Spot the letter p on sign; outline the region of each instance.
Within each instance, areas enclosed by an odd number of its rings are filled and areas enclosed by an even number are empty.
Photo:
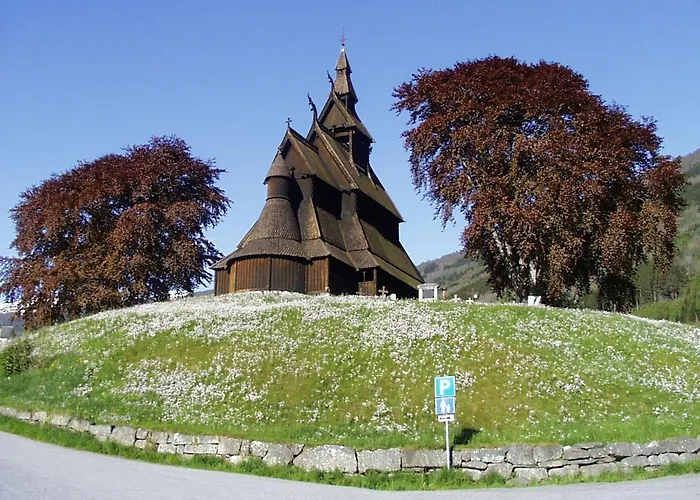
[[[455,397],[455,376],[444,376],[442,377],[435,377],[435,398],[450,397]]]

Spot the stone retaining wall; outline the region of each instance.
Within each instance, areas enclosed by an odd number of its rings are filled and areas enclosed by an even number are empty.
[[[255,456],[268,465],[295,465],[306,470],[332,471],[337,470],[350,474],[371,471],[391,472],[398,471],[424,471],[446,467],[446,455],[444,450],[404,450],[397,448],[368,451],[358,451],[346,446],[327,445],[311,447],[300,444],[278,444],[209,435],[193,435],[155,431],[125,426],[101,425],[59,414],[49,415],[45,412],[27,412],[0,406],[0,414],[32,423],[45,423],[91,434],[101,441],[111,441],[127,446],[186,456],[205,455],[216,456],[235,464]],[[700,459],[700,437],[692,438],[685,437],[655,441],[645,444],[619,442],[605,445],[600,443],[583,443],[572,446],[551,445],[545,446],[513,445],[506,447],[453,450],[451,458],[453,466],[476,480],[487,474],[497,474],[506,479],[525,483],[563,476],[596,476],[606,472],[622,472],[637,467],[653,470],[663,465]]]

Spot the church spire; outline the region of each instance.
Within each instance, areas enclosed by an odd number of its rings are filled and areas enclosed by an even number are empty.
[[[349,110],[354,111],[354,107],[358,100],[350,77],[351,69],[345,50],[345,38],[344,31],[341,40],[341,51],[336,66],[336,76],[333,88],[336,94]]]

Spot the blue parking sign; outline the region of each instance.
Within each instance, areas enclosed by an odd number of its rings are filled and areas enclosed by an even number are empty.
[[[436,398],[435,402],[436,404],[436,415],[455,414],[455,397],[446,397],[444,398]]]
[[[455,397],[455,376],[443,376],[441,377],[435,377],[434,384],[435,382],[435,397],[438,398]]]

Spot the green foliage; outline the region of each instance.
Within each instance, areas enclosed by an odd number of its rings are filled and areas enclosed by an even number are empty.
[[[635,315],[652,319],[656,319],[689,323],[691,324],[700,322],[700,274],[691,280],[681,296],[681,297],[675,300],[664,300],[657,302],[652,302],[645,304],[638,309],[634,311]]]
[[[677,299],[681,294],[688,282],[688,273],[685,267],[675,262],[667,272],[663,273],[653,262],[644,262],[638,266],[635,279],[635,283],[637,300],[637,305],[640,306],[650,302],[654,302],[671,299]]]
[[[632,313],[637,316],[651,319],[673,321],[682,321],[681,306],[681,302],[680,298],[675,300],[664,300],[656,302],[650,302],[643,305]]]
[[[698,275],[690,282],[683,295],[681,302],[681,314],[682,321],[696,323],[700,322],[700,275]]]
[[[700,164],[700,149],[699,149],[682,157],[681,158],[681,165],[683,171],[687,171],[693,168],[695,165]]]
[[[32,367],[32,358],[33,348],[31,343],[26,338],[21,338],[11,341],[0,353],[0,377],[8,377],[25,372]]]
[[[685,176],[689,179],[692,179],[697,176],[700,176],[700,162],[697,162],[689,168],[684,172]]]
[[[684,188],[683,197],[687,204],[696,204],[696,205],[700,204],[700,182],[696,182],[696,183],[688,185]]]

